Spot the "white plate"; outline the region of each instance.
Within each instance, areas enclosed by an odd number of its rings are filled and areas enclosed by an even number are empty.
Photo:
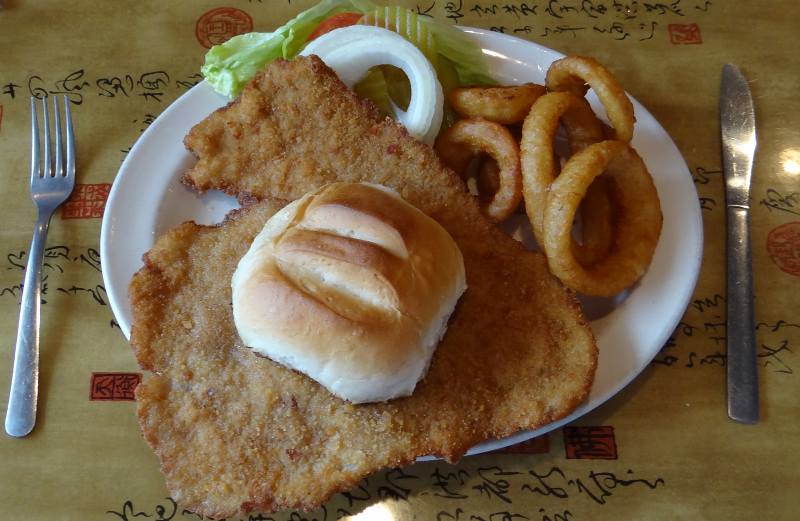
[[[594,409],[621,390],[646,367],[664,344],[682,316],[694,289],[702,257],[702,220],[695,187],[683,158],[666,132],[643,106],[633,100],[637,122],[633,145],[644,159],[654,178],[661,202],[664,220],[661,237],[650,269],[637,286],[605,316],[592,321],[600,352],[596,378],[588,399],[571,415],[535,431],[521,432],[509,438],[482,443],[470,450],[471,454],[497,449],[550,431]],[[201,197],[179,183],[180,176],[195,160],[182,144],[183,137],[192,126],[228,102],[203,81],[167,108],[148,128],[129,153],[114,182],[106,207],[101,234],[102,271],[111,307],[125,337],[129,336],[131,317],[127,288],[132,275],[141,265],[141,258],[161,233],[182,222],[192,220],[202,224],[218,223],[228,211],[237,206],[235,199],[220,193],[209,193]],[[563,55],[522,39],[477,29],[465,29],[482,47],[495,77],[502,83],[543,82],[550,63]],[[597,112],[602,114],[599,103],[590,93],[589,99]]]

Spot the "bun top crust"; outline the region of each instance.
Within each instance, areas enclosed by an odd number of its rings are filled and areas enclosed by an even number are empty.
[[[355,403],[382,401],[411,394],[417,382],[422,379],[457,301],[466,288],[464,264],[460,250],[444,228],[389,189],[379,185],[359,183],[339,183],[323,187],[286,206],[266,223],[232,277],[234,322],[245,345],[283,365],[307,374],[335,395]]]

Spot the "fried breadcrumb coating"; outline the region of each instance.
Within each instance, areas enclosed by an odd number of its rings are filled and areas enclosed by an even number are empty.
[[[433,454],[455,462],[471,445],[544,425],[571,413],[589,393],[597,361],[595,340],[572,293],[548,273],[544,257],[531,252],[488,223],[455,174],[442,166],[432,149],[408,136],[396,122],[380,119],[372,105],[356,98],[321,61],[313,57],[273,63],[247,87],[238,101],[210,115],[187,135],[186,144],[200,159],[184,179],[198,189],[222,188],[247,200],[265,199],[231,215],[223,224],[209,227],[186,223],[161,236],[129,286],[134,316],[131,341],[140,365],[149,372],[137,389],[138,413],[143,434],[159,458],[169,491],[182,507],[212,518],[258,510],[313,509],[377,469],[411,463],[418,456]],[[469,287],[457,307],[428,372],[411,397],[355,406],[337,398],[311,379],[257,355],[241,344],[232,319],[230,279],[237,263],[268,218],[282,205],[274,199],[291,200],[331,181],[385,183],[442,224],[453,236],[463,253]]]

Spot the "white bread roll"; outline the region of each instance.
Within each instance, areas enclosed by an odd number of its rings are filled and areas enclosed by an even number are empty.
[[[240,262],[232,278],[234,322],[245,345],[279,363],[308,375],[340,398],[356,403],[382,401],[409,395],[426,372],[435,349],[444,334],[449,317],[466,286],[463,256],[451,236],[438,223],[381,185],[340,183],[329,185],[299,199],[272,216]]]

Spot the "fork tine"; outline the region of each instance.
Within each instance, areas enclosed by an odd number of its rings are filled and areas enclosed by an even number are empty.
[[[32,96],[30,100],[31,110],[31,181],[41,177],[39,150],[39,141],[38,120],[36,106],[36,98]]]
[[[51,155],[50,132],[50,119],[47,104],[47,98],[43,98],[42,101],[44,136],[44,155],[43,176],[52,177],[53,173]]]
[[[75,177],[75,144],[73,126],[71,114],[70,102],[66,95],[64,97],[65,111],[66,141],[67,139],[66,148],[67,146],[66,155],[66,177]]]
[[[58,99],[55,95],[53,98],[54,121],[55,141],[55,150],[54,175],[60,177],[64,175],[64,169],[62,148],[61,117],[59,108]]]

